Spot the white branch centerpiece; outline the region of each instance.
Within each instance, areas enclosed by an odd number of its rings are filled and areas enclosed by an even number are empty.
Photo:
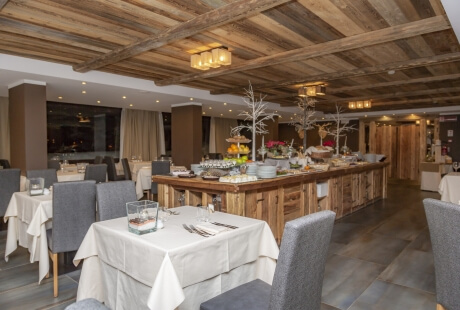
[[[329,128],[327,130],[328,134],[329,134],[335,137],[336,145],[336,155],[339,155],[339,151],[340,149],[339,144],[339,140],[341,136],[346,136],[346,132],[354,130],[358,130],[353,126],[355,125],[348,125],[348,119],[346,122],[342,117],[341,119],[341,114],[344,110],[344,109],[336,104],[336,114],[331,114],[330,118],[335,122],[335,127]]]
[[[245,124],[232,128],[231,133],[233,135],[239,135],[241,130],[246,129],[252,132],[252,160],[256,160],[256,135],[261,135],[269,133],[267,132],[265,121],[271,120],[274,121],[274,117],[279,114],[274,113],[270,113],[266,112],[267,108],[267,103],[263,101],[266,96],[259,93],[259,98],[256,99],[251,83],[249,81],[249,88],[245,90],[245,97],[243,97],[243,101],[248,105],[249,111],[241,111],[238,116],[243,116],[245,121],[249,121],[249,124]]]
[[[314,109],[317,101],[313,98],[305,96],[307,97],[299,97],[297,101],[297,105],[301,112],[300,114],[296,114],[289,124],[295,127],[296,132],[303,132],[303,150],[305,151],[307,147],[307,136],[306,132],[311,129],[313,129],[316,122],[315,116],[316,112]]]

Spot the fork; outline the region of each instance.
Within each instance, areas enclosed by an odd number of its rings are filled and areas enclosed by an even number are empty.
[[[239,227],[235,226],[226,224],[215,222],[210,223],[218,226],[226,227],[232,229],[236,229]]]
[[[186,224],[182,224],[185,230],[186,230],[190,233],[194,233],[193,232]]]
[[[199,234],[205,237],[207,237],[212,236],[212,235],[204,231],[197,228],[190,224],[191,225],[189,225],[192,230],[197,232]]]
[[[185,229],[190,233],[195,233],[199,235],[204,237],[208,237],[209,236],[199,231],[192,226],[194,225],[190,225],[190,227],[189,227],[185,224],[183,224],[184,229]]]

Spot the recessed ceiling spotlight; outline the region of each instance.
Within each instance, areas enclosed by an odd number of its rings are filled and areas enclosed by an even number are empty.
[[[59,96],[58,99],[62,100],[64,98],[61,96]]]
[[[84,90],[82,90],[82,94],[86,94],[86,91]]]
[[[223,116],[222,112],[220,115],[221,116]]]
[[[202,114],[205,115],[207,113],[203,111]]]
[[[191,98],[190,97],[190,101],[193,101],[195,99]]]
[[[364,115],[364,117],[367,117],[367,115]]]
[[[393,113],[392,115],[394,116],[396,114]]]
[[[126,96],[122,96],[123,100],[124,99],[128,98]]]
[[[226,102],[223,103],[226,107],[227,103]]]
[[[160,101],[161,100],[156,100],[156,103],[159,103]]]
[[[212,107],[209,107],[209,110],[212,110]]]
[[[82,81],[82,85],[86,85],[86,82],[84,81]]]
[[[326,118],[322,117],[322,121],[323,120]]]
[[[132,104],[128,105],[131,107],[134,105]]]
[[[391,75],[395,74],[395,70],[390,70],[387,72],[390,76]]]
[[[231,108],[230,110],[229,108],[229,112],[232,112]]]
[[[98,101],[96,102],[100,104],[102,102],[100,100],[96,100]]]

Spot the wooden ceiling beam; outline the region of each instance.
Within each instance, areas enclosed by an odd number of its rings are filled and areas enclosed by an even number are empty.
[[[347,103],[351,101],[370,100],[386,99],[391,98],[396,98],[418,96],[423,96],[436,94],[451,93],[455,93],[460,92],[460,87],[452,87],[448,88],[443,88],[422,90],[406,92],[393,92],[384,94],[369,96],[363,96],[344,98],[339,99],[335,100],[323,100],[318,102],[318,104],[322,104]]]
[[[194,80],[214,77],[249,70],[290,62],[300,61],[317,57],[378,44],[416,36],[428,33],[450,29],[451,27],[445,15],[441,15],[416,21],[365,33],[347,37],[310,46],[246,61],[236,65],[232,65],[228,67],[197,73],[188,74],[169,79],[156,81],[155,84],[159,86],[165,86],[175,84],[180,84]]]
[[[356,91],[375,88],[397,86],[413,84],[422,84],[426,83],[444,81],[451,80],[460,79],[460,74],[447,74],[449,75],[435,76],[431,77],[419,78],[408,80],[402,80],[387,82],[368,84],[360,84],[355,86],[351,86],[336,88],[327,87],[327,94],[329,95],[348,92],[349,91]],[[267,96],[266,100],[271,101],[288,98],[294,97],[298,96],[296,91],[288,94],[281,94],[277,96]]]
[[[9,1],[10,0],[0,0],[0,12],[2,10]]]
[[[110,52],[84,62],[73,66],[74,71],[81,72],[86,72],[103,67],[140,54],[147,51],[163,46],[174,41],[176,41],[231,22],[251,16],[289,1],[291,0],[240,0],[205,13],[185,22],[172,27],[158,34],[116,49]]]
[[[336,72],[323,74],[301,78],[289,79],[273,82],[261,84],[253,84],[253,89],[258,89],[284,87],[289,85],[314,83],[318,81],[327,81],[346,78],[383,73],[392,70],[402,70],[417,67],[438,64],[460,60],[460,52],[439,55],[402,61],[369,67],[353,69],[354,70]],[[209,92],[212,94],[238,93],[242,91],[244,87],[238,87],[216,90]]]

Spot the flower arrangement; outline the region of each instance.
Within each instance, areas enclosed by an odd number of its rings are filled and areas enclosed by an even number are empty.
[[[329,147],[333,148],[335,144],[336,143],[332,140],[328,140],[323,142],[323,146],[328,147]]]
[[[286,143],[281,141],[275,141],[271,140],[267,142],[266,141],[265,146],[268,150],[270,152],[274,154],[279,154],[283,153],[283,149],[285,148]]]

